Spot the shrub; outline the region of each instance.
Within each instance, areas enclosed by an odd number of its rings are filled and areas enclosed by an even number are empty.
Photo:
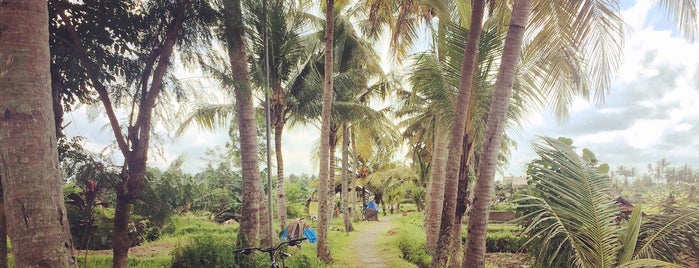
[[[172,253],[172,263],[171,267],[177,268],[210,267],[210,268],[239,267],[235,260],[235,255],[232,251],[236,248],[231,240],[218,236],[216,237],[207,235],[193,238],[191,243],[185,246],[177,246]]]
[[[488,233],[486,240],[486,252],[491,253],[497,252],[506,253],[515,253],[519,251],[524,241],[524,240],[517,236],[509,232],[497,232],[495,233]]]
[[[312,258],[305,255],[303,255],[292,253],[292,255],[290,258],[286,259],[286,266],[289,267],[293,267],[316,268],[320,268],[325,267],[325,264],[321,261],[315,258]],[[266,265],[269,266],[269,264]],[[296,252],[299,253],[301,252]],[[264,267],[266,266],[261,266]]]
[[[288,203],[287,206],[287,214],[289,219],[292,219],[300,217],[307,217],[306,215],[306,211],[305,204],[303,203]]]

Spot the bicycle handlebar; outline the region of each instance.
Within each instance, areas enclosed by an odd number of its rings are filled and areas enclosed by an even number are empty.
[[[308,238],[302,238],[298,239],[295,239],[283,242],[279,244],[275,247],[261,248],[257,247],[245,248],[232,251],[236,254],[243,254],[248,255],[254,252],[255,251],[266,252],[268,253],[273,252],[285,245],[294,246],[295,246],[299,244],[303,241],[307,239]]]

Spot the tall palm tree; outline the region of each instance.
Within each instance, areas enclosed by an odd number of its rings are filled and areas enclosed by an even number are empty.
[[[619,214],[618,206],[607,193],[612,181],[607,174],[608,166],[597,163],[595,158],[577,154],[570,143],[563,140],[545,137],[533,147],[540,158],[529,165],[528,172],[532,179],[532,183],[526,195],[516,201],[524,214],[522,221],[527,227],[524,232],[530,236],[526,246],[535,256],[535,265],[542,267],[685,267],[696,265],[698,259],[696,242],[692,241],[699,231],[699,210],[695,208],[670,208],[641,222],[641,209],[637,206],[628,221],[620,223],[616,220]]]
[[[347,123],[342,123],[342,136],[341,177],[341,194],[342,198],[341,211],[346,232],[350,232],[354,231],[354,227],[352,225],[349,210],[349,194],[348,187],[350,186],[349,169],[349,157],[350,137],[349,128]]]
[[[292,2],[282,1],[272,1],[264,12],[261,3],[256,1],[246,1],[250,24],[257,30],[252,32],[254,61],[252,72],[253,82],[262,88],[266,87],[265,73],[269,73],[270,114],[271,124],[274,130],[274,148],[277,180],[276,187],[276,193],[279,219],[283,227],[287,221],[286,208],[286,199],[284,191],[284,164],[282,150],[282,136],[284,129],[292,114],[296,101],[295,97],[290,91],[290,87],[296,77],[300,64],[309,57],[309,43],[313,43],[308,36],[301,35],[303,29],[311,24],[310,16],[304,12],[305,6],[297,7]],[[264,62],[269,59],[269,71]],[[265,37],[269,43],[265,46],[264,41]],[[265,23],[264,14],[266,14],[267,23]],[[265,28],[268,34],[264,36]],[[266,56],[265,49],[269,50]]]
[[[257,140],[252,91],[249,79],[244,25],[242,19],[242,8],[239,0],[225,0],[223,4],[224,12],[223,16],[224,37],[231,67],[231,79],[233,83],[236,100],[235,109],[238,116],[240,136],[243,180],[243,192],[241,214],[245,216],[241,221],[240,232],[238,236],[239,246],[244,247],[257,244],[261,221],[265,218],[261,212],[260,205],[263,192],[258,164],[257,147]]]
[[[27,1],[12,0],[3,2],[0,11],[0,71],[0,107],[3,114],[0,120],[0,172],[1,183],[7,208],[7,230],[11,239],[15,266],[22,267],[76,267],[66,210],[61,190],[61,175],[58,168],[58,155],[56,133],[50,89],[48,14],[46,1],[41,0]]]
[[[515,71],[520,59],[520,50],[523,40],[525,28],[531,8],[531,0],[515,0],[506,39],[504,45],[502,63],[499,70],[488,117],[486,132],[482,144],[480,161],[478,167],[478,178],[474,192],[477,193],[473,200],[472,217],[469,221],[466,252],[464,257],[465,261],[464,266],[469,267],[485,267],[485,239],[487,219],[489,214],[489,205],[493,179],[497,163],[497,156],[500,150],[501,142],[506,123],[511,93],[515,76]]]
[[[330,218],[330,214],[332,210],[330,192],[334,190],[329,181],[330,159],[330,142],[329,140],[332,121],[331,112],[333,99],[334,71],[333,64],[334,42],[334,30],[335,0],[325,0],[325,18],[324,53],[325,57],[324,66],[324,87],[322,96],[321,129],[320,138],[321,136],[319,175],[319,189],[318,193],[319,205],[318,242],[316,255],[323,262],[328,263],[332,260],[328,240],[328,235]]]

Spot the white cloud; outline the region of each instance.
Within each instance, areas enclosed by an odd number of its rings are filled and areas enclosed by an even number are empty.
[[[649,163],[653,163],[662,158],[666,158],[674,165],[699,163],[699,152],[695,151],[699,143],[699,130],[694,125],[699,119],[699,76],[697,69],[699,65],[699,45],[690,43],[667,28],[667,24],[659,25],[654,24],[665,18],[652,1],[638,1],[621,14],[631,29],[625,41],[624,55],[618,79],[613,83],[606,103],[600,107],[576,102],[571,115],[566,125],[558,125],[551,116],[535,116],[534,121],[525,127],[525,134],[518,139],[519,147],[516,151],[506,173],[517,175],[524,174],[524,163],[537,157],[529,147],[535,135],[556,137],[563,136],[572,138],[576,146],[592,149],[600,159],[613,165],[637,166],[643,168]]]

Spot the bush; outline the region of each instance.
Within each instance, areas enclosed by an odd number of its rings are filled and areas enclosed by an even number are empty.
[[[232,241],[219,236],[216,237],[207,235],[193,238],[192,242],[188,245],[184,246],[177,246],[172,253],[172,268],[186,268],[205,267],[216,268],[239,267],[235,260],[235,255],[233,251],[235,247]]]
[[[292,256],[286,260],[286,267],[294,267],[315,268],[321,268],[326,266],[324,263],[316,258],[312,258],[305,255],[301,255],[300,252],[292,253]],[[270,266],[267,262],[266,266],[260,266],[263,267]]]
[[[519,252],[525,240],[509,232],[496,232],[494,233],[488,233],[486,240],[486,252],[491,253],[497,252],[504,253],[514,253]]]
[[[303,203],[287,203],[287,215],[289,219],[299,218],[300,217],[307,217],[306,215],[306,211],[305,204]]]

